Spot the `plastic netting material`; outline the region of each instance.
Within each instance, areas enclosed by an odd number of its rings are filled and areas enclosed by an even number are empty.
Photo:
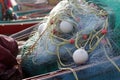
[[[120,0],[88,0],[86,1],[91,1],[99,5],[107,10],[109,8],[114,14],[115,18],[115,22],[116,28],[114,29],[118,29],[120,24],[120,20],[119,16],[120,18],[119,12],[120,14],[120,8],[119,3],[120,5]],[[111,20],[111,22],[112,22],[112,21]]]
[[[58,64],[63,67],[74,67],[77,65],[73,62],[72,55],[73,53],[76,49],[83,48],[89,53],[89,59],[86,63],[86,64],[90,64],[99,62],[107,60],[107,56],[113,57],[120,54],[119,53],[118,51],[120,46],[116,45],[116,44],[114,40],[118,37],[114,31],[114,27],[115,21],[113,20],[111,26],[111,21],[114,17],[112,12],[108,10],[106,10],[90,2],[84,2],[84,1],[79,3],[77,0],[63,0],[51,11],[49,17],[48,15],[48,19],[43,22],[44,26],[41,26],[41,32],[37,32],[28,40],[24,46],[22,51],[21,52],[23,56],[22,63],[23,70],[30,76],[41,74],[58,69]],[[67,33],[62,32],[60,28],[60,24],[62,21],[66,21],[72,24],[73,28],[71,32]],[[70,43],[71,39],[76,41],[72,44]],[[88,37],[85,38],[84,35]]]

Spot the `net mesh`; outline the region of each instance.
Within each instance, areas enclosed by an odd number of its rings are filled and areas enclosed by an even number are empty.
[[[117,20],[114,15],[117,15],[117,13],[112,13],[115,11],[111,11],[111,7],[109,10],[109,6],[105,6],[101,4],[100,3],[99,5],[97,0],[96,3],[92,3],[96,1],[82,1],[80,2],[76,0],[63,0],[51,11],[49,15],[38,28],[38,29],[34,35],[27,41],[23,48],[21,52],[22,56],[22,66],[24,71],[28,76],[32,76],[45,73],[56,70],[59,68],[72,68],[79,66],[74,63],[72,56],[75,50],[80,49],[78,48],[83,48],[88,52],[89,56],[89,60],[83,65],[82,66],[89,64],[97,63],[108,60],[115,66],[118,71],[119,71],[119,69],[115,63],[110,59],[112,58],[120,55],[119,50],[120,44],[119,46],[120,41],[118,40],[120,36],[119,34],[120,34],[119,30],[116,29],[116,24],[119,24],[119,21],[115,21]],[[63,31],[60,27],[62,22],[66,22],[70,24],[73,28],[68,32],[67,33]]]

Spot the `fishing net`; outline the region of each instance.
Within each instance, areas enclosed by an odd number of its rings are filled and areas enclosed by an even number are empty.
[[[109,9],[109,6],[105,6],[104,4],[108,5],[107,0],[106,1],[106,3],[98,4],[97,2],[99,1],[95,1],[95,2],[91,0],[87,1],[67,0],[64,0],[60,2],[59,2],[56,7],[53,8],[48,17],[44,19],[43,23],[38,27],[38,29],[34,35],[29,39],[28,40],[24,46],[21,52],[22,56],[22,63],[21,63],[24,73],[29,76],[32,76],[49,72],[56,70],[60,68],[74,68],[78,66],[84,66],[88,64],[95,64],[104,61],[108,60],[112,62],[113,64],[115,63],[111,61],[111,58],[118,56],[120,54],[119,51],[120,47],[119,42],[119,31],[115,30],[118,27],[114,26],[120,22],[116,22],[115,14],[116,15],[119,13],[112,13],[115,12],[111,10],[111,6]],[[89,58],[84,65],[79,65],[75,64],[72,57],[74,52],[75,51],[79,49],[83,49],[89,54]],[[69,26],[67,25],[71,26],[68,28],[63,28]],[[117,67],[117,64],[113,66]],[[63,25],[65,27],[60,27]]]
[[[88,0],[86,1],[91,1],[99,5],[103,8],[107,10],[109,8],[114,14],[115,18],[115,22],[116,28],[115,28],[116,30],[119,26],[120,24],[120,20],[119,16],[120,18],[119,12],[120,14],[120,5],[119,7],[120,1],[118,0]],[[111,22],[112,22],[112,21],[111,20]]]

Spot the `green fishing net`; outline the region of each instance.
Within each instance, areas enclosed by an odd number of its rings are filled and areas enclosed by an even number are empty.
[[[115,19],[115,27],[116,25],[115,29],[118,29],[120,26],[120,8],[119,3],[120,5],[120,0],[86,0],[89,1],[96,3],[98,5],[99,5],[105,9],[108,10],[108,8],[114,13]],[[111,22],[112,22],[112,21],[111,20]]]
[[[115,17],[110,20],[111,24],[111,26],[114,26],[114,31],[113,34],[114,32],[114,37],[116,40],[117,47],[118,46],[120,46],[120,42],[119,38],[120,32],[119,33],[120,27],[120,8],[119,3],[120,5],[120,0],[86,0],[89,1],[93,2],[99,5],[104,8],[104,9],[109,10],[114,14],[113,16]]]
[[[42,74],[56,70],[64,68],[72,68],[70,69],[80,66],[84,66],[88,64],[98,63],[104,61],[109,60],[114,57],[119,56],[120,52],[119,51],[120,47],[119,42],[119,30],[119,20],[118,16],[119,18],[119,11],[118,11],[113,7],[117,6],[117,4],[112,7],[109,4],[114,2],[114,1],[110,1],[110,3],[108,0],[104,1],[103,0],[97,1],[98,0],[92,1],[93,0],[86,1],[68,0],[64,0],[59,3],[58,4],[43,21],[38,27],[35,34],[29,39],[28,40],[24,46],[21,52],[22,56],[22,63],[21,63],[24,73],[28,76],[32,76],[40,74]],[[78,49],[83,49],[88,55],[89,59],[84,61],[86,61],[83,65],[79,64],[79,65],[74,62],[73,58],[73,54],[76,50],[80,50]],[[118,4],[119,2],[116,1]]]

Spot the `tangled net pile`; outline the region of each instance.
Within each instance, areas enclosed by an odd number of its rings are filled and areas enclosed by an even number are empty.
[[[119,45],[116,45],[115,41],[118,36],[114,30],[114,27],[115,21],[112,21],[112,26],[111,24],[111,20],[115,19],[114,18],[112,11],[108,10],[109,9],[106,10],[93,3],[90,1],[80,1],[82,2],[75,0],[63,0],[54,8],[43,22],[39,27],[35,34],[27,41],[23,48],[21,52],[22,54],[22,66],[27,75],[31,76],[45,73],[56,70],[59,68],[67,69],[71,69],[78,66],[74,62],[72,56],[75,50],[82,48],[89,54],[89,60],[84,64],[90,64],[100,62],[107,60],[110,60],[119,71],[120,71],[118,67],[111,59],[111,58],[119,55]],[[62,25],[64,25],[64,27],[68,27],[62,23],[66,23],[70,25],[68,26],[72,26],[72,27],[68,29],[59,27]]]

